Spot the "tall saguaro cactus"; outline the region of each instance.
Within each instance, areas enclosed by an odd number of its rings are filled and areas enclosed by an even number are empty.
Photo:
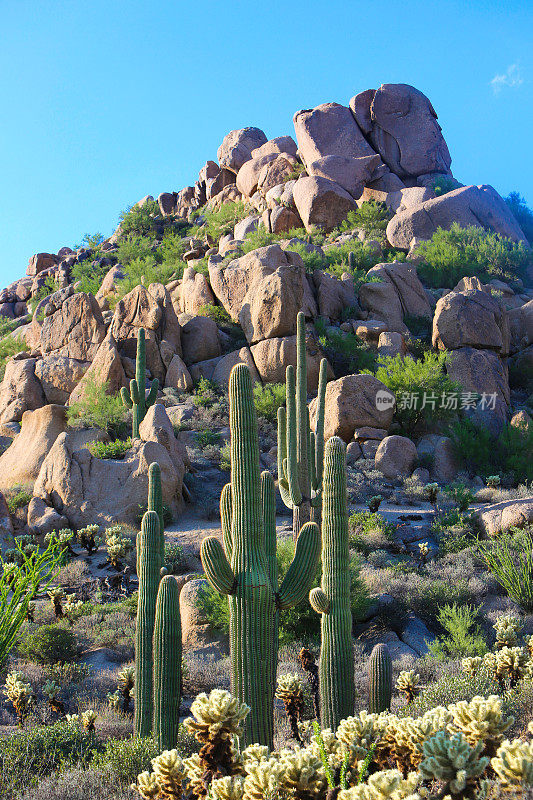
[[[378,644],[373,648],[369,662],[369,711],[372,713],[379,713],[389,710],[391,705],[392,687],[392,661],[390,651],[386,644]]]
[[[221,503],[224,549],[216,537],[206,538],[201,544],[201,558],[208,580],[217,591],[228,595],[230,615],[230,646],[232,669],[232,691],[239,700],[250,706],[251,712],[247,718],[244,737],[247,743],[260,743],[273,748],[273,707],[278,647],[278,613],[304,600],[316,569],[320,547],[319,529],[315,523],[305,524],[297,541],[294,558],[280,587],[277,580],[274,483],[269,473],[260,476],[257,426],[250,373],[246,365],[238,364],[232,370],[229,383],[231,445],[231,483],[222,492]]]
[[[320,508],[320,490],[322,479],[324,447],[324,413],[327,371],[327,360],[321,359],[318,388],[318,402],[315,433],[310,430],[309,411],[307,404],[307,362],[305,316],[303,312],[299,312],[297,319],[297,356],[296,377],[293,365],[288,366],[286,372],[286,409],[282,407],[278,410],[278,473],[280,493],[286,506],[293,510],[293,537],[297,537],[302,526],[311,519],[313,507]]]
[[[143,517],[141,529],[137,537],[137,558],[139,585],[135,643],[135,705],[134,728],[135,735],[139,737],[149,736],[152,730],[153,704],[153,681],[152,676],[153,654],[153,637],[155,621],[156,603],[161,567],[159,519],[156,512],[148,510]]]
[[[160,751],[175,749],[179,725],[179,711],[181,687],[182,636],[179,600],[179,588],[176,579],[169,575],[162,578],[157,596],[153,642],[154,656],[153,684],[154,702],[153,730],[155,740]]]
[[[138,334],[136,364],[136,377],[130,381],[130,387],[129,391],[123,386],[121,390],[121,397],[125,406],[133,409],[132,434],[133,438],[139,438],[139,426],[146,414],[147,409],[154,404],[157,394],[159,386],[158,378],[154,378],[148,393],[146,393],[146,355],[145,332],[144,328],[140,328]]]
[[[346,456],[344,442],[338,437],[332,437],[326,442],[324,460],[322,526],[322,577],[321,588],[315,588],[310,593],[311,606],[321,615],[321,647],[319,671],[322,728],[336,729],[340,721],[353,713],[355,696],[353,644],[352,639],[352,617],[350,603],[350,587],[351,583],[346,491]]]
[[[149,479],[148,498],[148,510],[157,512],[159,520],[160,538],[161,560],[162,566],[164,562],[164,545],[165,541],[164,534],[164,517],[162,491],[161,478],[161,471],[159,463],[155,462],[149,465],[148,475]]]

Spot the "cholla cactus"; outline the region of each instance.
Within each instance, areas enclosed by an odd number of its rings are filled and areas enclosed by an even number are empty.
[[[188,780],[188,787],[192,792],[194,797],[200,797],[207,793],[203,779],[204,769],[200,757],[198,753],[194,753],[190,757],[183,759],[183,761]]]
[[[99,535],[99,525],[93,524],[79,530],[77,534],[78,539],[81,545],[87,552],[90,555],[97,551],[100,544],[103,541]]]
[[[61,690],[61,687],[53,680],[47,680],[43,686],[42,691],[49,701],[53,701],[57,697]]]
[[[426,495],[428,500],[432,505],[436,505],[438,495],[440,491],[440,487],[438,483],[429,483],[424,487]]]
[[[283,702],[286,713],[289,720],[293,737],[301,744],[301,740],[298,728],[298,722],[301,718],[304,706],[303,689],[302,681],[297,674],[286,674],[288,675],[279,676],[277,682],[276,696]]]
[[[338,795],[338,800],[421,800],[415,792],[421,777],[413,771],[405,778],[399,770],[392,769],[374,773],[368,779],[367,783],[345,790],[341,790]]]
[[[513,647],[517,645],[519,635],[524,625],[519,618],[511,614],[499,616],[493,627],[496,632],[496,646],[499,650],[504,647]]]
[[[151,761],[153,773],[164,797],[180,799],[182,795],[182,785],[186,775],[185,765],[176,749],[164,751],[157,757]]]
[[[429,542],[424,542],[418,544],[420,560],[421,564],[425,564],[427,560],[429,553]]]
[[[34,602],[30,601],[27,606],[26,615],[26,620],[31,623],[33,623],[35,618],[35,614],[36,606]]]
[[[58,531],[53,531],[45,535],[44,540],[45,544],[49,544],[56,541],[58,544],[64,560],[66,560],[69,554],[74,554],[71,545],[72,540],[75,532],[67,528],[65,528]]]
[[[66,600],[65,604],[63,608],[64,613],[71,627],[74,623],[75,619],[79,617],[81,609],[84,604],[82,600],[76,600],[73,596],[69,596]]]
[[[109,705],[112,709],[116,711],[120,710],[121,702],[121,695],[118,689],[113,693],[109,692],[107,693],[106,698],[108,701]]]
[[[500,475],[496,474],[497,475],[492,475],[487,477],[486,482],[486,486],[490,488],[497,488],[499,487],[501,483],[501,479]]]
[[[159,785],[155,774],[148,771],[144,771],[137,776],[137,782],[131,785],[131,788],[139,793],[143,800],[154,800],[159,797],[160,793]]]
[[[457,795],[463,792],[468,786],[472,786],[485,770],[489,762],[489,758],[480,756],[484,744],[480,741],[472,749],[461,732],[451,736],[442,730],[423,743],[424,757],[418,768],[423,778],[427,780],[435,779],[446,783],[443,792],[449,792],[453,795]]]
[[[19,727],[23,727],[25,717],[26,717],[30,706],[33,700],[33,691],[30,683],[26,682],[22,673],[18,672],[7,673],[4,694],[11,703],[17,715]]]
[[[266,745],[252,744],[244,749],[241,754],[244,768],[253,764],[261,763],[269,758],[269,750]]]
[[[244,792],[244,776],[227,776],[225,777],[213,780],[210,786],[210,797],[213,800],[242,800]]]
[[[415,672],[415,670],[411,670],[407,671],[401,671],[398,676],[396,683],[397,690],[404,695],[408,704],[412,701],[418,692],[418,686],[420,679],[420,675]]]
[[[474,746],[479,742],[484,742],[484,752],[489,755],[496,750],[502,739],[505,732],[514,722],[514,716],[504,717],[502,710],[502,699],[497,695],[491,695],[487,698],[477,695],[470,701],[462,701],[448,706],[448,710],[452,716],[452,722],[447,726],[450,733],[462,732],[470,745]]]
[[[90,709],[85,711],[81,714],[81,722],[84,729],[89,732],[94,732],[95,728],[95,724],[98,714],[94,710]]]
[[[118,675],[118,687],[123,699],[123,712],[129,712],[131,704],[131,692],[134,686],[135,678],[135,668],[132,666],[128,667],[124,667]]]
[[[66,714],[66,719],[67,723],[74,726],[74,725],[78,725],[80,722],[80,715],[78,714]]]
[[[283,771],[283,767],[277,759],[273,758],[256,764],[249,765],[246,769],[247,774],[244,783],[244,796],[245,800],[263,800],[266,798],[276,797],[280,793]]]
[[[495,757],[491,758],[491,766],[500,779],[505,788],[513,788],[529,786],[533,786],[533,742],[527,743],[515,738],[513,741],[505,740],[498,749]]]
[[[470,676],[474,676],[478,673],[484,662],[484,658],[477,656],[473,657],[467,657],[462,660],[462,666],[463,670],[466,674]]]
[[[133,546],[131,540],[122,534],[122,528],[119,526],[114,526],[105,530],[105,538],[107,557],[108,561],[114,568],[118,570],[122,568],[122,562],[128,552],[132,550]]]
[[[337,739],[347,748],[352,749],[358,758],[364,759],[371,748],[380,738],[385,726],[385,716],[375,714],[371,714],[364,710],[357,715],[349,717],[341,721],[337,729],[336,734]]]
[[[368,509],[372,513],[377,513],[380,506],[384,498],[380,495],[375,495],[370,498],[367,502]]]
[[[529,660],[527,652],[522,647],[504,647],[495,653],[495,667],[494,672],[503,692],[507,681],[511,688],[515,686],[521,678],[527,674],[527,669]]]
[[[530,658],[533,659],[533,635],[526,637],[525,642],[526,647],[528,651]]]
[[[285,792],[289,796],[304,799],[320,796],[320,792],[326,788],[327,784],[326,776],[321,759],[309,748],[301,749],[297,748],[293,750],[286,749],[279,752],[279,762],[282,769],[280,784],[281,793]]]
[[[56,588],[48,591],[47,593],[52,603],[54,611],[54,614],[57,619],[62,619],[64,616],[63,602],[66,597],[65,593],[62,588]]]

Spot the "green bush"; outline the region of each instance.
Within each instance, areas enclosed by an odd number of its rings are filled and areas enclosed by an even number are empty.
[[[235,224],[249,215],[249,209],[243,201],[225,203],[216,211],[211,211],[204,207],[199,213],[204,220],[204,224],[200,226],[191,228],[189,235],[193,237],[199,235],[206,235],[214,240],[218,240],[220,237],[232,232]]]
[[[356,228],[362,229],[366,237],[372,239],[384,239],[387,225],[393,214],[389,209],[385,203],[378,201],[372,199],[364,202],[355,210],[349,211],[346,220],[341,224],[337,230],[341,232],[352,230]]]
[[[351,374],[365,370],[370,371],[374,370],[376,357],[374,351],[356,335],[326,326],[322,320],[317,319],[315,325],[319,338],[319,342],[326,356],[332,365],[336,376],[344,374]]]
[[[55,279],[50,276],[46,278],[44,285],[31,297],[31,298],[28,302],[28,309],[31,314],[35,312],[37,305],[44,299],[60,289],[60,285]]]
[[[468,468],[471,473],[485,475],[494,473],[494,439],[489,430],[473,423],[471,419],[465,417],[451,425],[449,432],[454,453],[462,466]]]
[[[183,571],[185,565],[185,561],[183,547],[175,542],[165,542],[164,549],[164,567],[172,574],[178,574]]]
[[[0,339],[0,381],[3,380],[8,360],[18,353],[27,351],[30,349],[22,337],[5,336],[4,338]]]
[[[160,217],[161,213],[157,202],[153,200],[148,200],[141,206],[135,205],[130,207],[121,213],[119,217],[121,236],[126,236],[131,233],[145,235],[149,234],[153,231],[154,223],[154,217]]]
[[[533,426],[521,427],[506,425],[496,441],[488,429],[480,427],[466,417],[452,425],[449,432],[455,454],[462,466],[473,474],[478,474],[485,478],[497,472],[506,475],[508,480],[514,484],[533,481],[533,461],[530,456],[533,451]]]
[[[197,313],[200,316],[208,317],[214,321],[219,325],[231,323],[231,318],[227,311],[221,306],[210,304],[201,306]]]
[[[135,782],[138,774],[146,770],[150,770],[151,762],[159,753],[155,740],[151,737],[143,738],[136,738],[132,737],[128,739],[121,739],[111,738],[106,740],[102,751],[95,755],[92,765],[93,768],[109,768],[117,779],[125,783]]]
[[[529,242],[530,246],[533,245],[533,212],[528,206],[525,199],[517,192],[511,192],[505,199],[505,200]]]
[[[199,380],[194,390],[193,401],[197,406],[207,408],[214,404],[218,399],[219,394],[218,387],[212,382],[202,376]]]
[[[28,660],[41,664],[51,664],[59,662],[69,662],[74,660],[78,654],[73,631],[58,624],[40,626],[32,633],[27,634],[21,641],[18,647],[21,656]]]
[[[84,377],[84,391],[82,399],[71,404],[67,411],[69,426],[96,427],[103,429],[111,436],[115,438],[125,434],[126,429],[126,410],[119,395],[108,394],[108,383],[100,383],[95,376],[90,374]]]
[[[474,496],[468,487],[462,482],[456,481],[444,488],[444,494],[452,500],[456,505],[459,511],[463,513],[467,511],[469,507],[474,501]]]
[[[125,440],[116,440],[111,442],[93,441],[88,443],[87,447],[93,456],[100,459],[105,459],[122,460],[126,454],[132,447],[132,440],[130,436]]]
[[[377,531],[390,538],[394,534],[395,528],[394,523],[388,522],[380,513],[370,511],[363,511],[353,512],[348,519],[349,527],[351,535],[359,536],[371,532]]]
[[[408,436],[422,432],[435,425],[450,419],[456,412],[451,408],[447,408],[447,402],[442,402],[443,396],[456,395],[460,389],[459,385],[444,373],[446,353],[425,352],[423,358],[419,360],[399,355],[378,358],[378,366],[374,376],[396,395],[395,417],[403,432]],[[372,374],[367,369],[363,371]]]
[[[516,528],[511,528],[509,532],[500,534],[487,541],[478,541],[478,552],[497,581],[507,593],[509,597],[528,613],[533,612],[533,535],[531,530],[522,531]]]
[[[454,509],[448,513],[440,515],[435,518],[432,523],[432,532],[437,539],[439,546],[439,550],[443,554],[459,552],[473,545],[475,540],[474,530],[472,520],[469,514],[461,513],[458,509]]]
[[[271,383],[264,386],[257,384],[253,388],[254,405],[258,414],[273,422],[277,419],[277,412],[280,407],[284,405],[286,398],[286,391],[285,384],[281,383]]]
[[[436,618],[446,633],[429,644],[429,649],[433,656],[442,661],[449,659],[455,659],[470,656],[483,656],[487,651],[487,644],[481,630],[476,622],[477,613],[474,607],[467,604],[460,606],[455,603],[442,606]]]
[[[477,226],[462,227],[454,222],[449,230],[438,228],[429,241],[420,243],[416,252],[423,260],[417,268],[420,277],[431,286],[452,288],[465,276],[476,276],[485,281],[496,278],[506,281],[513,280],[530,262],[531,254],[522,243],[517,244],[496,233],[487,231]]]
[[[435,178],[431,184],[429,184],[428,188],[432,189],[436,196],[438,197],[450,192],[457,188],[456,182],[453,178],[443,175],[438,178]]]
[[[209,429],[205,429],[197,432],[196,436],[198,447],[201,449],[218,445],[220,441],[220,432]]]
[[[110,268],[109,264],[101,264],[94,257],[88,258],[74,264],[71,269],[71,273],[73,282],[79,283],[79,291],[95,295],[98,291],[106,274]]]
[[[29,729],[0,737],[0,797],[9,798],[22,789],[35,784],[43,777],[73,765],[80,765],[86,768],[101,745],[94,735],[85,731],[79,726],[62,721],[47,726]]]
[[[81,248],[88,248],[92,250],[98,250],[104,241],[104,237],[102,233],[98,232],[94,234],[86,233],[83,237],[80,243],[74,245],[74,250],[77,250]]]
[[[22,508],[28,504],[34,495],[26,488],[17,486],[12,488],[9,492],[7,499],[7,504],[10,514],[14,514],[18,509]]]

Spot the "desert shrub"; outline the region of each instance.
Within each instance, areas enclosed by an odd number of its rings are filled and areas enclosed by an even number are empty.
[[[414,700],[409,708],[408,715],[417,716],[422,715],[427,711],[438,706],[446,706],[459,700],[469,701],[479,695],[487,697],[493,694],[500,694],[500,689],[495,680],[484,670],[479,670],[476,675],[468,675],[463,672],[460,663],[452,662],[436,680],[429,683]]]
[[[164,559],[163,566],[172,574],[178,574],[183,571],[184,565],[184,554],[183,547],[174,542],[165,542],[164,549]]]
[[[103,429],[111,436],[117,437],[124,434],[126,429],[126,410],[119,395],[107,394],[108,382],[102,383],[93,375],[87,375],[84,379],[84,391],[82,399],[71,404],[67,411],[69,426],[90,427],[94,426]]]
[[[141,285],[148,286],[152,283],[161,283],[166,284],[174,276],[174,267],[169,264],[161,264],[154,253],[144,258],[134,258],[124,266],[124,276],[119,285],[117,294],[120,299],[131,291],[137,286]]]
[[[505,199],[506,202],[529,242],[530,246],[533,244],[533,212],[528,206],[525,199],[517,192],[511,192]]]
[[[110,442],[93,441],[88,444],[87,447],[93,456],[100,459],[108,459],[121,460],[132,447],[132,440],[130,436],[125,440],[117,440]]]
[[[460,552],[466,548],[472,546],[475,540],[475,536],[472,521],[470,515],[461,512],[457,509],[453,509],[452,511],[438,516],[432,521],[432,532],[436,537],[439,545],[439,549],[442,554]]]
[[[324,351],[325,355],[333,366],[335,374],[350,374],[364,370],[372,371],[375,365],[375,355],[371,348],[356,335],[326,326],[322,320],[317,320],[315,325],[319,338],[320,344]]]
[[[10,798],[14,793],[34,784],[42,777],[50,775],[60,768],[65,768],[72,764],[87,767],[99,745],[93,734],[85,731],[79,726],[62,721],[51,725],[29,729],[6,736],[0,737],[0,797]]]
[[[533,426],[521,427],[506,425],[496,441],[488,429],[480,427],[466,417],[451,426],[450,435],[454,451],[462,466],[471,472],[486,477],[496,472],[505,474],[515,484],[522,482],[529,482],[533,480],[533,463],[531,456],[533,449]]]
[[[442,175],[433,180],[433,182],[429,184],[428,188],[431,188],[437,197],[441,196],[452,191],[457,188],[456,182],[453,178]]]
[[[78,291],[88,293],[95,295],[99,289],[105,276],[111,267],[108,262],[86,258],[80,262],[76,262],[71,269],[71,274],[73,281],[80,285]]]
[[[119,219],[121,232],[121,236],[126,236],[129,234],[137,234],[146,235],[153,231],[154,216],[160,217],[160,210],[157,201],[148,200],[141,206],[135,205],[128,208],[120,214]]]
[[[256,384],[253,390],[254,404],[258,415],[262,416],[271,421],[276,421],[278,408],[284,405],[286,398],[286,388],[284,383],[271,383],[264,386]]]
[[[0,340],[0,381],[3,380],[7,363],[10,358],[19,353],[28,351],[30,349],[22,337],[13,337],[8,335],[1,339]]]
[[[96,250],[100,248],[100,247],[104,241],[104,235],[99,232],[94,233],[96,234],[85,233],[82,239],[79,243],[74,245],[73,249],[77,250],[81,248],[88,248],[92,250]]]
[[[526,427],[518,427],[510,424],[505,426],[497,441],[497,453],[502,472],[509,474],[514,484],[521,482],[531,482],[533,478],[533,460],[530,456],[533,452],[533,424]]]
[[[472,472],[484,475],[494,472],[494,440],[488,429],[478,426],[468,418],[464,418],[451,425],[449,432],[454,452],[461,465],[467,468]]]
[[[377,264],[388,259],[383,256],[381,252],[356,238],[341,243],[332,245],[324,250],[326,262],[326,271],[339,278],[346,272],[351,275],[356,291],[360,288],[363,283],[380,282],[379,278],[372,276],[367,276],[367,271]]]
[[[220,456],[219,465],[221,470],[226,471],[230,471],[231,467],[231,446],[229,441],[227,441],[220,450]]]
[[[456,395],[459,391],[459,385],[444,373],[446,353],[425,352],[422,361],[399,355],[378,358],[378,365],[374,376],[396,395],[395,417],[399,424],[403,433],[408,436],[450,419],[455,413],[443,400],[443,396]],[[370,375],[370,370],[362,370]]]
[[[196,436],[198,447],[201,449],[203,449],[217,445],[220,441],[220,433],[209,429],[205,429],[197,432]]]
[[[455,603],[443,606],[438,612],[437,620],[446,633],[429,644],[429,649],[433,656],[440,660],[470,656],[483,656],[487,651],[487,644],[479,626],[476,621],[477,613],[474,607],[468,604],[461,606]]]
[[[33,494],[25,486],[18,486],[12,488],[9,492],[7,499],[7,504],[10,514],[14,514],[18,509],[22,508],[28,504],[32,498]]]
[[[34,293],[28,303],[28,309],[31,314],[33,314],[38,304],[44,299],[60,289],[60,285],[55,279],[49,276],[45,280],[44,285],[41,286],[36,293]]]
[[[18,648],[20,654],[28,660],[41,664],[51,664],[59,662],[69,662],[76,658],[77,654],[76,642],[73,632],[59,624],[39,626],[33,633],[28,633],[20,642]]]
[[[207,304],[202,306],[201,306],[197,313],[200,316],[208,317],[220,325],[231,323],[231,318],[227,311],[222,306],[211,304]]]
[[[367,238],[384,239],[387,225],[393,214],[384,202],[373,200],[364,201],[357,209],[348,212],[346,219],[341,224],[337,230],[340,232],[351,230],[355,228],[362,229]]]
[[[365,534],[371,532],[378,532],[390,538],[394,534],[395,527],[393,523],[389,523],[382,515],[376,512],[368,511],[360,511],[351,513],[348,521],[351,534],[358,535]]]
[[[290,247],[291,252],[295,252],[299,254],[303,260],[306,272],[312,274],[315,270],[324,268],[324,259],[320,253],[321,252],[314,249],[308,250],[304,241],[298,241],[292,243]]]
[[[219,393],[215,384],[202,376],[199,380],[194,390],[193,399],[195,405],[206,408],[210,407],[217,401]]]
[[[522,531],[512,527],[509,532],[503,533],[487,541],[478,541],[478,551],[491,573],[503,589],[507,592],[508,596],[527,612],[533,612],[533,534],[530,529]]]
[[[189,232],[191,236],[202,235],[206,235],[213,240],[218,240],[220,237],[232,232],[235,224],[246,217],[249,213],[249,210],[243,201],[225,203],[216,211],[211,211],[205,208],[201,209],[199,213],[204,220],[203,224],[197,227],[193,227]]]
[[[457,507],[459,511],[463,513],[467,511],[469,507],[474,501],[474,496],[468,487],[462,481],[456,481],[444,488],[444,494],[451,499]]]
[[[171,269],[175,278],[181,278],[186,264],[183,260],[183,255],[189,248],[189,239],[181,236],[180,233],[172,230],[165,230],[162,243],[158,249],[158,253],[161,258],[162,268],[165,273]]]
[[[160,754],[156,742],[152,737],[142,738],[132,738],[126,739],[111,738],[106,741],[102,751],[96,755],[92,766],[96,768],[109,768],[118,780],[129,783],[135,780],[137,775],[144,770],[149,770],[151,760]]]
[[[487,231],[477,226],[460,227],[458,223],[453,223],[449,230],[438,228],[429,241],[420,243],[416,252],[423,260],[417,267],[420,277],[430,285],[437,288],[444,287],[452,288],[465,276],[476,276],[483,280],[495,278],[512,281],[529,263],[531,255],[522,243],[517,244],[499,234]]]
[[[115,784],[113,774],[107,769],[85,769],[78,767],[72,767],[52,776],[41,778],[38,783],[16,798],[19,800],[88,800],[132,800],[133,793],[129,786]]]

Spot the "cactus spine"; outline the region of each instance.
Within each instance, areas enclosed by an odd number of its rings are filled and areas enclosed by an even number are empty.
[[[231,445],[231,485],[222,492],[221,503],[224,547],[212,536],[201,543],[201,558],[208,580],[216,590],[229,596],[230,624],[230,645],[232,669],[232,692],[239,700],[252,708],[246,722],[244,737],[246,742],[273,746],[273,707],[278,646],[278,611],[294,606],[305,597],[316,568],[320,546],[320,533],[317,525],[311,522],[303,528],[297,542],[294,558],[280,588],[277,582],[274,487],[271,475],[260,476],[257,426],[250,373],[246,365],[238,364],[232,370],[229,383]]]
[[[144,328],[140,328],[138,334],[136,364],[136,377],[130,381],[130,387],[129,391],[123,386],[121,390],[121,397],[125,406],[133,409],[132,432],[133,438],[139,438],[139,426],[146,414],[147,409],[154,404],[157,394],[159,386],[158,379],[155,377],[147,395],[146,390],[146,356],[145,333]]]
[[[164,532],[164,517],[161,478],[161,471],[160,466],[157,462],[153,462],[149,467],[148,475],[149,479],[148,500],[148,510],[157,512],[159,521],[161,558],[161,565],[164,565],[164,545],[165,541]]]
[[[161,566],[159,520],[155,511],[147,511],[143,518],[141,529],[137,537],[137,559],[139,584],[135,644],[135,707],[134,730],[136,736],[145,737],[150,735],[152,728],[153,704],[153,682],[152,678],[153,642],[156,602]]]
[[[320,509],[320,492],[322,477],[324,446],[324,413],[327,370],[327,361],[323,358],[320,365],[316,429],[314,433],[310,430],[309,411],[307,404],[307,362],[305,316],[303,312],[299,312],[297,319],[297,355],[296,376],[293,365],[288,365],[286,372],[286,408],[278,409],[278,474],[280,491],[284,504],[293,510],[293,535],[296,540],[302,526],[311,519],[312,508]]]
[[[336,730],[340,721],[353,713],[355,696],[351,609],[350,604],[350,587],[351,583],[346,494],[346,460],[345,445],[339,437],[332,437],[326,442],[324,463],[322,525],[322,575],[321,588],[315,588],[310,593],[311,606],[321,615],[321,649],[319,669],[321,713],[322,727]]]
[[[390,710],[392,691],[392,661],[389,649],[386,644],[378,644],[373,648],[369,662],[369,709],[370,713],[380,713],[384,711]]]
[[[181,666],[182,652],[181,623],[179,603],[179,588],[176,579],[169,575],[162,578],[157,597],[153,643],[154,653],[153,689],[154,693],[154,710],[153,723],[154,737],[160,751],[175,749],[178,735],[181,682]]]

